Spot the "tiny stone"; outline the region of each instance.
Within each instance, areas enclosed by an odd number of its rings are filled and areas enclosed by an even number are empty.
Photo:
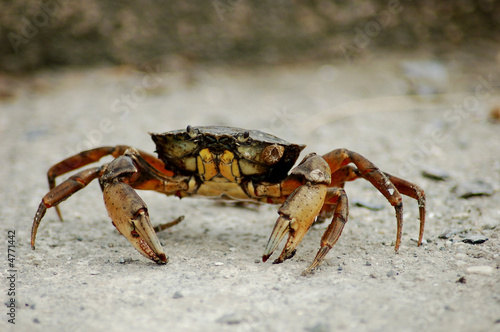
[[[391,270],[387,272],[387,277],[392,277],[397,275],[398,273],[392,270]]]
[[[452,237],[453,235],[464,232],[464,230],[458,229],[445,229],[438,237],[438,238],[443,239],[448,239]]]
[[[490,275],[493,274],[494,269],[490,266],[472,266],[466,269],[467,273],[474,274],[486,275]]]
[[[371,266],[372,265],[370,261],[366,261],[365,264],[367,266]]]
[[[329,325],[328,325],[325,323],[317,323],[317,324],[311,327],[304,329],[308,332],[327,332],[332,330]]]
[[[255,258],[254,263],[259,264],[261,261],[262,260],[256,259]]]
[[[230,325],[235,325],[239,324],[245,320],[243,317],[237,314],[226,314],[216,320],[218,323]]]
[[[438,181],[444,181],[450,178],[450,174],[444,170],[438,168],[430,167],[425,167],[421,172],[422,176],[431,179]]]
[[[482,235],[468,235],[463,238],[462,242],[472,244],[479,244],[483,243],[488,240],[488,238]]]
[[[429,242],[425,239],[422,239],[422,240],[421,244],[423,245],[428,243]],[[411,240],[418,243],[418,238],[411,238]]]
[[[377,204],[365,201],[359,200],[354,200],[354,205],[360,207],[361,207],[374,211],[382,210],[384,207],[385,206],[381,204]]]
[[[217,266],[222,266],[225,264],[222,262],[215,262],[214,265]]]
[[[176,291],[173,295],[173,297],[171,298],[176,299],[182,298],[184,297],[182,293],[180,291]]]
[[[488,196],[492,195],[494,191],[493,186],[489,183],[479,180],[472,182],[464,182],[460,184],[453,188],[453,191],[461,198],[469,198],[475,196],[481,196],[485,195]]]
[[[456,282],[457,283],[458,283],[466,284],[466,278],[463,276],[459,278]]]
[[[38,318],[34,318],[33,321],[33,323],[37,324],[41,323],[40,322]]]

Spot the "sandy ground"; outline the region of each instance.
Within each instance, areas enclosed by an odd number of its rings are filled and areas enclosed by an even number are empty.
[[[498,63],[457,53],[440,60],[429,60],[429,56],[375,55],[369,60],[250,70],[197,68],[180,72],[151,68],[151,73],[141,73],[128,68],[110,68],[48,72],[8,82],[12,96],[0,101],[1,209],[2,298],[6,304],[15,299],[15,325],[8,323],[10,308],[3,307],[0,330],[24,331],[153,330],[176,331],[500,331],[500,125],[488,120],[490,109],[500,104]],[[405,197],[405,226],[400,254],[393,253],[396,226],[393,209],[367,181],[356,181],[345,186],[350,199],[350,219],[339,242],[330,252],[322,266],[308,278],[299,274],[313,260],[326,225],[314,226],[305,237],[294,258],[278,266],[259,260],[277,216],[277,206],[229,206],[202,199],[177,199],[150,192],[140,192],[149,207],[154,225],[184,215],[184,222],[159,234],[170,261],[161,267],[140,256],[112,226],[105,210],[99,186],[94,182],[60,206],[66,221],[61,223],[50,209],[39,228],[36,251],[30,250],[29,241],[32,220],[41,198],[47,191],[46,172],[51,165],[76,152],[100,145],[129,144],[151,152],[155,150],[147,132],[160,132],[183,128],[187,125],[221,124],[263,130],[291,141],[308,144],[307,152],[323,153],[342,146],[365,155],[384,170],[419,184],[426,190],[428,207],[424,246],[418,248],[414,239],[418,236],[417,204]],[[482,180],[489,195],[461,199],[455,186],[477,180]],[[448,179],[440,182],[423,176],[421,171],[430,167],[447,172]],[[13,269],[7,260],[9,231],[15,231],[15,259]],[[461,242],[472,235],[485,237],[489,240],[477,245]],[[356,205],[356,200],[382,208],[374,211]],[[439,237],[447,230],[452,230],[447,240]],[[12,280],[16,295],[8,295]]]

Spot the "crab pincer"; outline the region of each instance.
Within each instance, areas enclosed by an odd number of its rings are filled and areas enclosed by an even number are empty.
[[[319,213],[325,202],[325,198],[328,190],[327,186],[330,182],[330,170],[328,164],[320,157],[315,154],[310,154],[291,172],[292,176],[304,177],[305,184],[294,190],[287,198],[285,202],[278,210],[279,216],[270,237],[263,255],[264,262],[269,258],[288,232],[289,236],[281,254],[273,263],[280,263],[287,259],[291,258],[295,254],[296,248],[313,223]]]

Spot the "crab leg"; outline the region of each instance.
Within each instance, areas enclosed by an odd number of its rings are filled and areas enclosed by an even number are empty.
[[[54,165],[48,170],[47,175],[50,191],[56,187],[56,177],[98,161],[105,156],[111,155],[115,158],[123,154],[131,147],[123,145],[119,145],[117,146],[105,146],[83,151],[77,154],[67,158],[60,162]],[[158,170],[168,172],[164,170],[164,165],[162,161],[150,154],[139,150],[140,154],[147,162]],[[59,218],[62,222],[62,215],[58,206],[55,207],[55,208]]]
[[[82,171],[72,176],[62,183],[48,192],[43,198],[35,215],[31,235],[31,245],[32,249],[35,249],[35,241],[38,227],[47,209],[54,206],[57,208],[57,205],[68,198],[76,192],[88,185],[93,180],[99,177],[102,172],[102,167],[94,167]]]
[[[348,199],[345,191],[341,188],[328,188],[326,204],[332,204],[336,207],[332,221],[322,236],[320,248],[314,260],[310,266],[302,272],[302,275],[307,275],[314,269],[319,266],[322,261],[331,248],[333,247],[338,240],[348,219]]]
[[[419,216],[420,224],[419,235],[418,246],[420,246],[422,242],[425,225],[425,214],[426,210],[425,207],[426,201],[426,197],[423,189],[416,185],[405,180],[389,174],[385,172],[385,174],[389,179],[396,187],[398,191],[402,194],[406,195],[417,200],[419,208]]]
[[[337,149],[322,156],[329,165],[333,172],[338,170],[350,163],[354,163],[358,169],[359,175],[369,181],[376,188],[381,192],[395,209],[397,222],[397,234],[395,246],[396,253],[399,249],[401,241],[403,224],[403,207],[402,198],[398,188],[402,189],[402,193],[414,198],[420,195],[419,203],[421,231],[423,231],[425,220],[425,196],[423,190],[414,185],[408,186],[409,182],[393,177],[396,183],[391,182],[391,176],[387,175],[381,171],[370,161],[358,153],[344,149]]]

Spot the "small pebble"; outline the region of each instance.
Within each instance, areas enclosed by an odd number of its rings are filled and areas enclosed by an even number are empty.
[[[225,264],[222,262],[215,262],[214,265],[217,266],[222,266]]]
[[[391,270],[387,272],[387,277],[392,277],[398,275],[398,273],[392,270]]]
[[[489,119],[493,122],[500,123],[500,106],[495,106],[490,110]]]
[[[466,230],[456,229],[445,229],[438,237],[438,238],[443,239],[448,239],[452,237],[453,235],[464,232]]]
[[[488,238],[482,235],[468,235],[463,238],[462,242],[472,244],[479,244],[483,243],[488,240]]]
[[[332,330],[330,326],[328,324],[320,322],[313,326],[305,329],[305,331],[310,332],[327,332]]]
[[[422,239],[422,240],[421,244],[424,245],[428,243],[428,241],[426,239]],[[418,244],[418,238],[411,238],[411,241],[417,242]]]
[[[377,204],[365,201],[359,200],[354,200],[354,205],[360,207],[361,207],[374,211],[382,210],[384,207],[385,206],[381,204]]]
[[[456,282],[457,283],[458,283],[466,284],[466,278],[463,276],[459,278]]]
[[[460,184],[453,188],[453,191],[461,198],[469,198],[475,196],[491,196],[494,192],[493,186],[489,183],[479,180],[472,182],[464,182]]]
[[[493,274],[494,269],[490,266],[472,266],[468,268],[467,267],[466,272],[472,274],[489,275]]]
[[[184,296],[180,291],[176,291],[173,295],[172,298],[175,299],[183,298]]]
[[[224,315],[216,320],[217,322],[218,323],[230,325],[236,325],[241,323],[245,321],[245,318],[238,314],[234,313],[232,314],[228,314]]]
[[[423,169],[422,169],[421,173],[424,177],[438,181],[444,181],[450,178],[450,174],[446,171],[438,168],[431,167],[427,167]]]

